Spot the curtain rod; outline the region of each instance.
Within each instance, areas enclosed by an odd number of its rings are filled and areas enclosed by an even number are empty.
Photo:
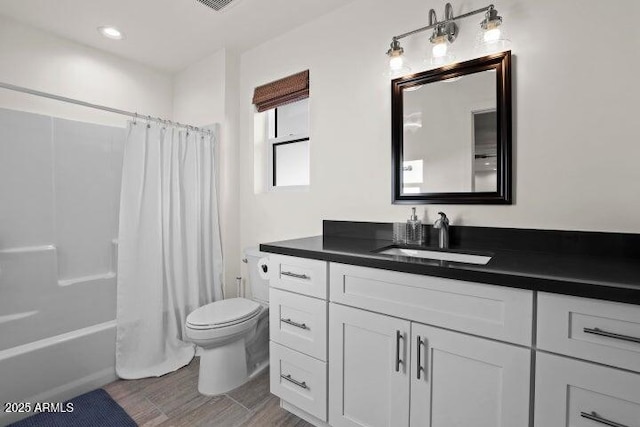
[[[213,131],[194,126],[180,123],[158,117],[154,117],[147,115],[141,115],[137,113],[105,106],[91,103],[75,99],[27,88],[11,84],[0,82],[0,88],[6,89],[51,99],[74,104],[86,107],[100,110],[131,117],[135,120],[138,119],[151,121],[159,123],[168,124],[194,131],[206,133],[211,135]]]

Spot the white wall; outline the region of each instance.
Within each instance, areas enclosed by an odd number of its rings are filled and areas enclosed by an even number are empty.
[[[391,205],[390,82],[383,76],[387,62],[386,52],[392,36],[425,25],[429,7],[443,14],[443,2],[414,0],[361,0],[244,53],[241,58],[240,110],[241,218],[241,241],[243,245],[320,234],[322,219],[378,221],[404,221],[409,215],[408,207]],[[424,206],[427,221],[433,221],[439,209],[448,213],[454,224],[505,227],[640,232],[640,146],[638,139],[637,101],[640,97],[638,44],[640,29],[634,21],[640,13],[640,3],[634,0],[617,1],[616,6],[596,1],[513,0],[495,3],[510,33],[514,62],[514,87],[515,204],[511,206]],[[310,68],[311,90],[311,189],[304,193],[254,193],[253,172],[245,167],[254,163],[252,91],[256,86]],[[470,59],[481,15],[462,21],[456,47],[458,59]],[[415,72],[423,69],[427,33],[402,42]],[[453,2],[456,15],[486,5],[484,1]],[[597,22],[616,22],[616,37],[602,37]]]
[[[172,83],[170,75],[151,68],[41,31],[0,16],[0,81],[29,88],[117,108],[169,118],[172,112]],[[60,102],[0,89],[0,107],[26,111],[70,119],[125,127],[126,117]]]
[[[227,296],[235,296],[235,278],[240,276],[240,266],[241,254],[239,240],[239,197],[237,189],[239,173],[237,136],[238,74],[238,58],[229,51],[220,50],[181,71],[174,76],[173,109],[174,119],[180,122],[201,126],[220,123],[220,139],[217,146],[218,162],[218,190],[221,234],[225,268],[225,284]]]
[[[191,65],[173,76],[173,114],[174,120],[195,125],[209,125],[215,122],[223,122],[225,112],[225,62],[226,54],[225,50],[219,50],[213,54]]]

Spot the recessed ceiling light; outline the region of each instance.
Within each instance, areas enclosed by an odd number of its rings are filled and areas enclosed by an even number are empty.
[[[112,39],[119,40],[124,39],[124,33],[115,27],[111,26],[100,26],[97,31],[105,37]]]

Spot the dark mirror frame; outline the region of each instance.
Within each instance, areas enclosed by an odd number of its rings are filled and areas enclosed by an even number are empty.
[[[392,80],[391,84],[392,94],[392,113],[391,117],[392,135],[392,204],[512,204],[512,100],[511,77],[511,52],[507,51],[464,62],[458,63]],[[414,86],[426,84],[484,71],[496,69],[497,143],[497,191],[491,192],[424,193],[410,194],[402,194],[403,130],[403,89]]]

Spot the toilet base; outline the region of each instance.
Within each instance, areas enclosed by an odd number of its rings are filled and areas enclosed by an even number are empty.
[[[246,362],[246,356],[245,339],[243,337],[227,344],[209,349],[200,349],[200,361],[198,385],[198,390],[201,394],[208,395],[216,395],[224,393],[233,389],[246,382],[248,376]]]

